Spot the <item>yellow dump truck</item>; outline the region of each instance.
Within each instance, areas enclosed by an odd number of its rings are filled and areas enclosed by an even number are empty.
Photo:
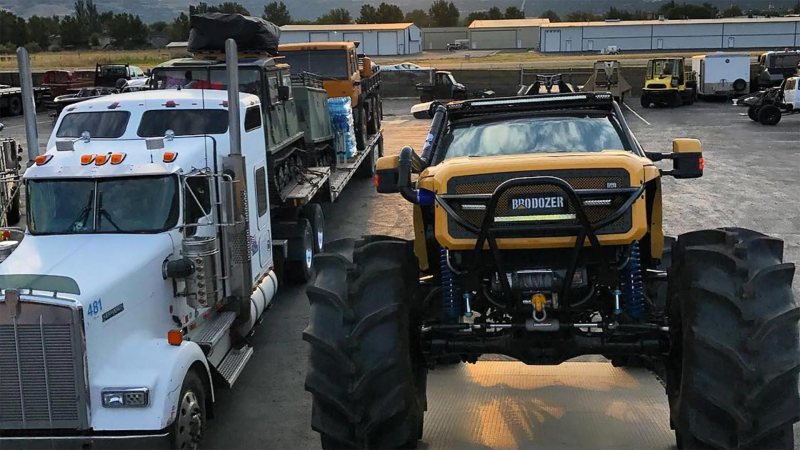
[[[317,42],[284,44],[279,46],[279,53],[291,67],[292,74],[312,73],[323,79],[323,85],[329,97],[350,97],[353,109],[354,123],[357,145],[360,150],[365,148],[369,136],[374,134],[379,130],[382,117],[382,110],[380,92],[380,76],[379,69],[373,66],[370,58],[357,52],[358,42],[342,41],[344,42]]]

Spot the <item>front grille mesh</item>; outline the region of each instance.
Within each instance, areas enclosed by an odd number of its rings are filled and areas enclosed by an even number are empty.
[[[26,308],[44,309],[44,306],[22,303],[23,319],[13,323],[13,319],[5,317],[0,327],[0,429],[78,428],[83,420],[80,407],[85,403],[79,390],[83,383],[76,378],[82,371],[82,358],[75,346],[77,329],[70,323],[44,323],[45,319],[23,313]],[[0,313],[5,308],[0,304]],[[50,307],[63,310],[59,307]]]
[[[585,171],[573,170],[544,171],[491,174],[452,178],[448,183],[448,194],[490,194],[503,182],[513,178],[540,176],[551,176],[563,179],[576,190],[593,189],[626,188],[630,186],[628,173],[623,169],[610,169],[606,170],[592,170],[589,176]],[[515,215],[509,208],[510,199],[515,197],[565,195],[560,188],[550,185],[522,185],[507,190],[497,202],[496,216],[504,216]],[[599,206],[584,206],[589,222],[597,222],[609,216],[622,206],[627,198],[627,195],[599,196],[597,198],[611,199],[611,204]],[[470,200],[458,201],[453,199],[449,203],[455,212],[473,226],[480,227],[486,213],[486,210],[462,209],[463,204],[471,205],[477,202]],[[631,214],[628,212],[615,221],[599,230],[597,234],[608,234],[625,232],[631,228]],[[455,238],[473,238],[475,235],[457,223],[452,217],[448,219],[448,232]],[[525,237],[540,237],[572,234],[568,231],[559,232],[547,231],[525,231]],[[539,223],[578,224],[577,218],[570,220],[556,220]],[[566,200],[565,214],[575,214],[575,206]],[[513,228],[516,224],[511,222],[503,223],[496,223],[495,228]]]

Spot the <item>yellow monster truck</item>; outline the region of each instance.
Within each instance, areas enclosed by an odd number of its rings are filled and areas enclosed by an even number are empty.
[[[528,364],[557,364],[582,354],[603,354],[617,364],[646,363],[664,379],[678,448],[794,448],[792,426],[800,417],[798,378],[800,370],[800,309],[791,292],[794,265],[783,262],[783,242],[754,231],[736,228],[695,231],[672,239],[663,237],[661,177],[696,178],[704,172],[700,141],[692,139],[674,139],[671,153],[645,152],[637,141],[610,93],[570,93],[454,102],[436,111],[428,141],[419,156],[409,147],[379,160],[376,182],[379,193],[399,193],[414,205],[414,241],[375,236],[331,242],[316,258],[317,276],[307,291],[311,303],[310,322],[304,334],[311,347],[306,387],[313,395],[312,428],[321,434],[323,448],[413,448],[422,436],[427,372],[438,361],[455,355],[468,363],[487,353],[508,355]],[[656,161],[672,159],[672,170],[658,169]]]

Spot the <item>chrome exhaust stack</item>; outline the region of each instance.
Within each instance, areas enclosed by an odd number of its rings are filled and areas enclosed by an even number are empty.
[[[230,155],[223,158],[223,171],[231,176],[229,186],[222,190],[228,194],[222,200],[225,217],[230,225],[222,227],[224,260],[227,270],[226,296],[239,303],[239,321],[248,321],[250,314],[250,300],[253,290],[253,280],[251,264],[251,244],[252,238],[249,234],[247,189],[245,157],[241,154],[241,146],[239,97],[238,51],[236,41],[228,38],[225,45],[228,92],[228,109],[230,148]]]
[[[40,154],[39,141],[39,137],[36,118],[36,108],[33,90],[32,74],[29,53],[23,46],[17,49],[17,57],[22,95],[24,119],[28,152],[28,157],[31,161]]]

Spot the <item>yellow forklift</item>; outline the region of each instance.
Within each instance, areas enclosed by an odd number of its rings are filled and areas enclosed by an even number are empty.
[[[652,104],[675,107],[687,104],[693,104],[697,96],[697,85],[695,73],[686,65],[684,58],[658,58],[648,60],[643,91],[641,97],[641,106],[648,109]]]

